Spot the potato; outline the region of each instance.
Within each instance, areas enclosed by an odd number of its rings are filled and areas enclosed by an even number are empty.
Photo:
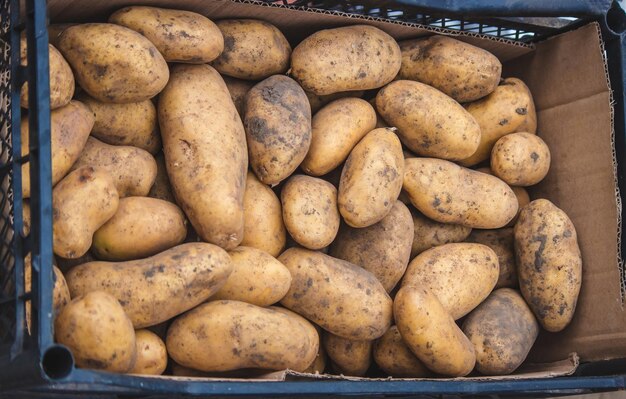
[[[90,166],[102,169],[111,175],[112,178],[120,197],[135,196],[146,196],[149,192],[156,178],[157,168],[156,162],[153,156],[146,151],[136,147],[126,146],[117,146],[104,143],[93,137],[89,137],[80,156],[71,168],[74,170],[86,166]]]
[[[155,180],[148,194],[149,197],[164,200],[172,203],[177,204],[168,176],[166,167],[164,154],[160,151],[155,157],[157,169]]]
[[[249,247],[240,246],[229,252],[233,267],[233,271],[226,282],[218,292],[210,298],[213,300],[220,299],[241,301],[263,307],[267,307],[280,301],[289,290],[291,282],[291,275],[288,269],[273,257],[263,251]]]
[[[124,373],[130,370],[136,360],[136,340],[133,325],[120,304],[114,297],[102,291],[95,290],[75,299],[64,308],[55,320],[54,327],[56,342],[69,348],[78,367]]]
[[[551,157],[548,147],[544,141],[536,135],[522,132],[510,134],[503,137],[497,141],[492,150],[491,161],[491,168],[495,175],[510,185],[519,186],[529,186],[539,183],[547,174],[549,170]]]
[[[498,256],[492,249],[485,245],[472,243],[451,243],[439,246],[423,252],[412,260],[409,265],[402,281],[402,286],[414,285],[427,288],[437,299],[454,320],[461,318],[481,303],[491,292],[498,281],[499,271]]]
[[[305,92],[309,101],[311,108],[312,115],[316,113],[323,107],[327,104],[333,101],[343,98],[347,97],[362,98],[364,94],[363,89],[358,91],[351,91],[341,92],[325,95],[319,95],[309,92]]]
[[[92,98],[85,94],[81,94],[77,97],[90,108],[95,116],[95,121],[91,135],[105,143],[115,145],[134,146],[155,154],[161,150],[162,146],[158,125],[156,108],[151,100],[122,104],[101,102]]]
[[[582,260],[575,227],[565,212],[546,199],[539,199],[529,203],[521,212],[514,229],[515,250],[519,282],[521,292],[541,325],[550,332],[557,332],[562,330],[570,323],[575,311],[582,280]]]
[[[325,106],[312,117],[312,138],[309,150],[301,165],[306,174],[317,176],[321,176],[331,171],[344,162],[355,145],[369,132],[375,128],[376,122],[376,113],[372,106],[365,100],[350,97],[336,100]]]
[[[77,23],[62,23],[58,24],[48,24],[48,33],[49,43],[58,48],[59,37],[64,30],[71,26],[77,25]]]
[[[291,57],[291,74],[306,91],[319,95],[326,95],[344,91],[365,90],[381,87],[390,82],[397,74],[400,68],[401,56],[399,46],[391,36],[376,27],[364,25],[354,25],[330,29],[320,30],[311,35],[301,42],[294,50]]]
[[[389,125],[399,128],[397,133],[405,146],[417,155],[452,160],[460,160],[468,157],[474,153],[478,147],[481,134],[479,125],[472,116],[459,104],[441,92],[427,85],[417,82],[406,80],[399,80],[389,84],[380,90],[376,97],[376,109]]]
[[[149,258],[118,263],[97,261],[84,264],[72,268],[65,276],[73,298],[101,288],[117,298],[132,321],[135,328],[143,328],[163,322],[192,308],[205,301],[223,286],[232,270],[232,263],[226,251],[212,244],[204,243],[187,243],[175,247]]]
[[[128,372],[130,374],[155,375],[161,375],[166,370],[168,358],[165,344],[159,336],[148,330],[143,329],[135,331],[136,341],[136,360],[133,366]]]
[[[252,367],[270,370],[282,370],[287,368],[299,371],[306,369],[313,361],[318,351],[319,339],[313,327],[303,319],[271,308],[267,309],[237,301],[224,300],[206,303],[177,318],[169,329],[166,343],[168,352],[174,361],[184,366],[203,371],[226,371]]]
[[[261,182],[273,185],[278,183],[287,178],[300,164],[307,154],[311,141],[311,118],[310,107],[304,91],[296,82],[288,77],[280,75],[275,75],[255,85],[247,94],[245,112],[243,120],[246,133],[251,167]]]
[[[341,227],[337,236],[330,249],[330,255],[362,267],[372,273],[380,281],[387,292],[391,292],[403,275],[410,259],[410,255],[414,232],[411,214],[408,208],[399,201],[396,201],[390,212],[379,222],[369,227],[357,229],[346,226]]]
[[[384,128],[372,130],[353,148],[342,170],[338,195],[339,210],[346,223],[352,227],[360,228],[370,226],[382,220],[391,210],[400,193],[404,174],[404,160],[400,141],[392,130]]]
[[[411,249],[411,259],[423,252],[431,248],[445,244],[461,242],[465,240],[470,234],[473,229],[461,225],[441,223],[433,221],[417,211],[411,211],[414,227],[414,237]]]
[[[344,338],[356,340],[372,340],[382,336],[391,324],[392,303],[391,299],[375,276],[362,268],[345,261],[331,257],[322,253],[299,248],[289,248],[278,259],[288,268],[292,276],[292,284],[286,296],[282,299],[281,304],[314,322],[327,331]]]
[[[53,110],[50,114],[50,136],[52,171],[52,186],[56,185],[69,171],[80,155],[84,147],[94,123],[93,113],[83,104],[77,101],[72,101],[67,105]],[[28,117],[22,117],[20,128],[22,155],[26,155],[30,152],[29,141],[29,126]],[[30,198],[30,164],[25,162],[22,166],[22,193],[24,198]]]
[[[52,198],[53,240],[53,250],[56,255],[66,258],[77,258],[83,256],[90,248],[94,232],[113,216],[117,210],[119,202],[119,197],[110,175],[101,169],[96,169],[90,166],[85,166],[70,173],[53,189]]]
[[[236,107],[238,114],[243,117],[245,110],[245,98],[248,92],[257,82],[233,78],[228,76],[223,76],[224,81],[226,85],[231,96],[232,101]]]
[[[114,216],[94,233],[92,251],[100,259],[114,261],[120,261],[144,258],[151,256],[182,243],[187,234],[187,223],[184,214],[176,205],[166,201],[144,197],[128,197],[120,200],[118,209]]]
[[[530,202],[530,198],[528,193],[526,189],[522,187],[516,186],[510,186],[518,201],[518,211],[515,216],[507,225],[507,227],[513,227],[518,218],[520,210]],[[476,169],[476,171],[488,174],[495,176],[490,167],[482,167]]]
[[[398,329],[404,342],[426,367],[438,374],[456,377],[464,376],[470,373],[474,367],[476,358],[475,352],[472,344],[455,323],[453,319],[434,294],[424,287],[413,286],[409,285],[401,287],[394,300],[394,315]]]
[[[517,278],[517,268],[515,262],[513,228],[503,228],[494,230],[473,230],[467,239],[468,242],[482,244],[491,248],[496,254],[498,258],[499,270],[499,276],[496,284],[495,289],[506,287],[517,287],[518,283]]]
[[[283,187],[281,193],[281,198],[283,219],[287,230],[292,238],[299,244],[310,249],[321,249],[331,244],[337,235],[340,223],[340,217],[337,205],[337,189],[330,183],[321,179],[304,175],[293,175]]]
[[[150,40],[162,55],[167,62],[189,63],[200,64],[210,62],[219,56],[224,48],[224,39],[218,27],[211,20],[200,14],[188,11],[141,6],[124,7],[112,14],[109,18],[110,23],[121,25],[138,32]]]
[[[331,360],[335,371],[340,374],[350,376],[364,376],[371,364],[372,360],[372,341],[357,341],[344,338],[325,332],[322,337],[322,342],[328,356]]]
[[[402,378],[421,378],[428,377],[432,374],[416,356],[411,351],[404,342],[396,325],[394,325],[380,338],[373,342],[373,358],[376,364],[386,373],[391,377]]]
[[[539,326],[532,312],[520,294],[515,290],[508,288],[503,288],[495,291],[464,320],[462,330],[474,346],[476,354],[476,370],[485,375],[504,375],[512,373],[522,364],[533,345],[539,333]]]
[[[159,98],[158,110],[165,157],[169,178],[179,203],[195,230],[202,239],[228,249],[234,249],[243,239],[244,220],[243,201],[248,160],[244,128],[226,86],[217,71],[207,65],[175,65],[172,69],[170,82]]]
[[[227,19],[216,22],[224,38],[224,50],[219,57],[210,64],[222,74],[241,79],[254,80],[261,80],[276,74],[281,74],[286,72],[289,66],[289,60],[291,53],[291,46],[281,31],[271,24],[264,21],[249,19]]]
[[[246,181],[246,185],[244,197],[244,230],[243,239],[240,245],[256,248],[266,252],[275,257],[281,253],[286,243],[286,230],[283,220],[281,203],[279,199],[273,191],[267,186],[260,182],[252,172],[248,171]]]
[[[460,162],[463,166],[472,166],[489,159],[493,145],[497,140],[505,135],[516,132],[523,132],[536,133],[537,121],[535,108],[532,96],[527,86],[520,80],[516,78],[506,78],[493,92],[483,99],[467,104],[466,109],[475,119],[481,130],[481,137],[479,146],[474,154]]]
[[[488,51],[446,36],[433,35],[427,38],[422,38],[403,41],[399,43],[402,53],[402,64],[398,78],[418,81],[434,87],[459,102],[465,102],[477,100],[489,94],[495,90],[500,80],[502,65],[496,57]]]
[[[503,227],[514,218],[518,210],[518,202],[511,188],[505,183],[496,177],[461,167],[453,163],[443,160],[428,158],[411,158],[405,160],[405,171],[403,188],[409,195],[412,204],[426,216],[438,222],[456,224],[474,228],[491,229]]]

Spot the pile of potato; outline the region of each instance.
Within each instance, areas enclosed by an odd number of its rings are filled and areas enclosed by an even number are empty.
[[[556,333],[572,320],[581,283],[581,257],[575,228],[566,214],[545,198],[531,201],[524,187],[539,183],[550,170],[550,150],[536,133],[537,121],[531,93],[519,78],[501,79],[501,63],[489,52],[448,37],[436,36],[399,42],[374,26],[357,25],[317,31],[293,48],[283,34],[267,21],[239,19],[213,22],[197,13],[148,7],[128,7],[111,14],[108,23],[53,25],[50,29],[50,74],[54,252],[56,256],[54,298],[56,341],[71,348],[78,366],[123,373],[250,377],[272,370],[406,377],[466,376],[472,372],[494,376],[514,372],[525,359],[542,327]],[[28,166],[23,167],[23,197],[31,195]],[[27,119],[21,124],[23,153],[29,152]],[[28,107],[27,88],[23,88],[22,105]],[[29,207],[24,208],[28,230]]]

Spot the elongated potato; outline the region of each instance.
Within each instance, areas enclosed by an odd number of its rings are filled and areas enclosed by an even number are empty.
[[[354,340],[372,340],[382,336],[391,324],[392,301],[381,284],[373,274],[353,264],[321,253],[300,248],[289,248],[278,259],[288,268],[292,276],[291,288],[281,302],[282,305],[302,315],[335,335]]]
[[[149,39],[159,51],[167,62],[189,63],[200,64],[210,62],[219,56],[224,48],[224,39],[218,27],[211,20],[200,14],[188,11],[141,6],[124,7],[112,14],[109,18],[110,23],[121,25],[138,32]]]
[[[173,359],[181,365],[203,371],[226,371],[252,367],[270,370],[282,370],[287,368],[299,371],[306,369],[313,361],[318,351],[319,339],[313,327],[303,319],[271,308],[267,309],[237,301],[224,301],[209,302],[198,307],[176,319],[169,329],[166,343],[168,352]],[[315,336],[311,337],[311,329]]]
[[[495,291],[464,320],[462,330],[474,346],[476,354],[476,370],[485,375],[504,375],[512,373],[522,364],[533,345],[539,333],[539,326],[532,312],[520,294],[512,289],[504,288]]]
[[[53,110],[50,114],[50,135],[52,170],[52,184],[56,185],[69,171],[78,158],[86,143],[94,123],[93,113],[82,102],[72,101],[65,106]],[[20,131],[21,137],[22,155],[27,155],[29,151],[29,128],[28,117],[24,117],[21,122]],[[30,198],[30,177],[29,162],[22,165],[22,192],[24,198]]]
[[[232,263],[226,251],[212,244],[204,243],[188,243],[177,246],[152,257],[139,260],[118,263],[96,261],[74,267],[66,275],[67,282],[73,297],[79,296],[97,289],[102,289],[117,298],[132,321],[135,328],[143,328],[163,322],[194,307],[203,302],[220,289],[232,271]]]
[[[169,78],[169,71],[166,61],[156,48],[147,38],[132,30],[118,25],[102,23],[90,23],[70,26],[59,35],[59,49],[71,66],[79,84],[89,95],[100,101],[122,103],[137,102],[152,98],[164,88]]]
[[[400,193],[404,174],[404,160],[400,141],[391,129],[384,128],[374,130],[367,134],[354,148],[350,154],[342,170],[338,196],[339,211],[348,225],[358,228],[370,226],[382,220],[391,210]]]
[[[515,262],[513,228],[503,228],[494,230],[473,230],[467,239],[468,242],[483,244],[491,248],[497,254],[499,267],[499,277],[494,289],[506,287],[517,287],[518,283],[517,276],[517,268]]]
[[[344,338],[325,332],[322,338],[322,342],[326,352],[331,361],[336,372],[344,375],[353,376],[364,376],[371,364],[372,360],[372,341],[357,341]]]
[[[435,35],[430,37],[410,40],[399,42],[402,53],[402,66],[399,73],[399,78],[414,80],[433,86],[459,102],[474,101],[487,95],[495,90],[500,80],[502,66],[499,60],[488,51],[446,36]]]
[[[287,178],[300,164],[307,154],[311,141],[311,115],[307,97],[301,87],[292,79],[286,76],[276,75],[262,81],[256,85],[247,93],[246,98],[245,114],[243,119],[247,138],[251,167],[261,182],[273,185]]]
[[[228,249],[234,249],[243,239],[244,220],[243,201],[248,158],[243,126],[226,86],[217,71],[207,65],[177,65],[172,68],[171,80],[159,98],[158,111],[167,169],[175,195],[198,235],[204,240]]]
[[[492,150],[491,161],[491,168],[495,175],[507,183],[514,186],[529,186],[539,183],[547,174],[549,170],[551,158],[549,149],[545,142],[539,137],[533,134],[523,132],[510,134],[503,137],[497,141]]]
[[[514,193],[508,185],[496,177],[461,167],[453,163],[443,160],[428,158],[410,158],[405,160],[404,190],[408,193],[412,204],[426,216],[438,222],[445,223],[459,224],[467,227],[487,229],[499,228],[506,225],[516,216],[518,209],[518,203]]]
[[[320,176],[330,172],[344,162],[354,147],[366,134],[374,129],[376,124],[376,113],[372,106],[366,101],[361,99],[348,97],[331,102],[314,115],[312,122],[312,138],[309,150],[301,165],[302,169],[309,175]]]
[[[94,232],[113,216],[117,210],[119,202],[119,197],[117,191],[109,174],[102,170],[87,166],[78,169],[67,175],[53,190],[52,212],[53,224],[53,250],[56,255],[66,258],[77,258],[82,256],[90,249]]]
[[[563,330],[570,322],[574,314],[582,281],[582,260],[575,227],[565,212],[546,199],[537,199],[523,208],[514,229],[515,250],[520,288],[523,296],[542,326],[551,333]]]
[[[316,32],[301,42],[294,50],[291,57],[291,74],[305,90],[318,95],[325,95],[345,91],[374,89],[383,86],[391,81],[397,74],[400,68],[401,60],[400,48],[393,38],[386,33],[376,27],[364,25],[355,25],[337,28],[321,30]]]
[[[165,344],[161,338],[154,333],[145,329],[135,331],[136,343],[136,360],[133,366],[128,372],[130,374],[153,375],[162,375],[167,366],[167,362],[168,358]]]
[[[357,229],[346,226],[341,227],[337,236],[330,249],[329,255],[350,262],[367,270],[376,276],[387,292],[391,292],[403,275],[409,262],[414,233],[412,220],[410,211],[402,202],[396,201],[391,211],[379,222],[369,227]]]
[[[305,91],[311,107],[312,114],[316,113],[323,107],[327,104],[333,101],[346,97],[361,98],[364,94],[363,89],[358,91],[351,91],[341,92],[325,95],[319,95],[309,92]]]
[[[149,197],[164,200],[175,204],[177,203],[169,180],[166,167],[164,154],[160,151],[155,157],[157,169],[155,180],[148,194]]]
[[[244,116],[245,108],[245,98],[248,92],[257,82],[233,78],[228,76],[223,76],[224,81],[227,87],[239,115],[242,117]]]
[[[166,201],[144,197],[128,197],[120,200],[118,209],[114,216],[94,233],[92,250],[99,259],[114,261],[120,261],[144,258],[161,252],[182,243],[187,234],[187,223],[184,214],[176,205]]]
[[[472,344],[450,316],[434,294],[424,287],[410,286],[401,287],[394,300],[394,315],[398,329],[404,342],[425,366],[436,373],[451,376],[464,376],[470,373],[474,367],[476,359],[475,351]]]
[[[411,249],[411,259],[423,252],[431,248],[445,244],[461,242],[465,240],[470,234],[473,229],[461,225],[441,223],[431,220],[416,210],[411,212],[414,226],[414,237]]]
[[[427,85],[417,82],[406,80],[399,80],[391,83],[380,90],[376,97],[376,108],[387,123],[398,128],[398,134],[405,146],[418,155],[451,160],[460,160],[468,157],[474,153],[478,147],[481,133],[479,125],[472,116],[459,104],[441,92]]]
[[[373,347],[373,358],[376,364],[386,373],[391,377],[402,378],[421,378],[430,376],[432,374],[415,355],[404,342],[396,325],[394,325],[381,337],[374,342]]]

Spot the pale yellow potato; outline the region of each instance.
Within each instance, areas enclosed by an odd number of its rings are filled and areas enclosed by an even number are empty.
[[[373,341],[359,341],[343,338],[327,332],[322,335],[322,342],[328,356],[332,362],[334,371],[339,374],[350,376],[364,376],[372,362],[372,349]]]
[[[245,98],[248,92],[257,82],[234,78],[225,75],[222,76],[230,94],[233,102],[235,104],[238,114],[243,117],[245,110]]]
[[[491,159],[491,168],[494,174],[507,183],[513,186],[530,186],[539,183],[547,174],[550,168],[551,156],[547,144],[537,135],[521,132],[507,135],[497,141],[492,150]]]
[[[396,325],[394,325],[381,337],[373,342],[373,358],[376,364],[386,373],[391,377],[400,378],[419,378],[430,377],[432,373],[424,365],[415,355],[404,342]]]
[[[499,272],[499,277],[494,289],[506,287],[514,288],[518,286],[517,269],[515,261],[514,248],[513,228],[508,227],[506,228],[491,230],[473,230],[467,239],[467,242],[477,243],[486,245],[492,249],[498,256]]]
[[[411,212],[414,226],[414,237],[411,249],[411,259],[428,249],[444,244],[460,242],[464,241],[470,234],[473,229],[461,225],[436,222],[428,218],[416,210]]]
[[[349,97],[358,98],[362,98],[365,92],[362,89],[357,91],[353,91],[339,92],[331,94],[325,95],[319,95],[309,92],[305,91],[311,107],[312,114],[314,114],[327,104],[335,100],[342,98]]]
[[[133,366],[128,372],[129,374],[152,375],[162,375],[167,366],[168,357],[165,344],[161,338],[154,333],[148,330],[143,329],[135,331],[136,341],[136,360]]]
[[[155,180],[148,194],[148,197],[164,200],[176,204],[177,202],[172,189],[166,167],[164,154],[161,152],[155,155],[155,159],[157,167],[157,171]]]

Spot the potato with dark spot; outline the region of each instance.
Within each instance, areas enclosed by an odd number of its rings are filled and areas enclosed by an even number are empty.
[[[245,98],[248,92],[257,82],[233,78],[228,76],[223,76],[224,81],[226,85],[231,96],[232,100],[236,107],[238,114],[242,117],[244,116],[245,108]]]
[[[136,360],[133,366],[128,372],[128,374],[151,375],[161,375],[166,370],[168,358],[165,344],[161,338],[149,330],[143,329],[135,331],[136,341]]]
[[[487,95],[495,90],[500,80],[502,66],[499,60],[488,51],[446,36],[433,35],[427,38],[408,40],[400,42],[400,46],[402,53],[402,66],[399,73],[400,79],[406,79],[415,80],[432,86],[459,102],[474,101]]]
[[[432,220],[417,211],[412,210],[412,216],[414,227],[414,237],[411,250],[411,259],[423,252],[431,248],[445,244],[461,242],[465,240],[470,235],[472,228],[454,224],[440,223]]]
[[[163,322],[188,310],[205,301],[225,284],[232,270],[232,263],[226,251],[212,244],[206,243],[189,243],[180,245],[154,256],[144,259],[117,263],[98,261],[82,264],[71,269],[65,276],[73,298],[98,289],[103,290],[117,298],[132,321],[135,328],[143,328]]]
[[[506,228],[491,230],[473,230],[467,239],[467,242],[483,244],[491,248],[496,254],[498,258],[499,270],[499,276],[494,289],[506,287],[514,288],[518,286],[517,275],[517,268],[515,263],[514,246],[513,228]]]
[[[123,26],[138,32],[149,39],[159,51],[167,62],[202,64],[212,61],[220,55],[224,48],[224,39],[218,27],[211,20],[200,14],[188,11],[142,6],[133,6],[120,9],[109,17],[109,22]]]
[[[404,172],[404,159],[400,141],[391,128],[372,129],[353,149],[343,167],[340,180],[338,198],[339,210],[346,223],[352,227],[359,228],[367,227],[379,222],[389,213],[397,200],[402,188]]]
[[[288,70],[291,51],[291,46],[280,30],[273,25],[264,21],[252,19],[227,19],[216,22],[224,38],[224,49],[220,56],[210,64],[222,74],[241,79],[252,80],[261,80],[276,74],[283,74]]]
[[[271,185],[277,184],[291,175],[304,159],[309,149],[311,141],[311,112],[306,95],[300,86],[292,79],[286,76],[276,75],[262,81],[256,85],[247,93],[245,103],[245,113],[243,118],[246,134],[251,167],[261,182]]]
[[[423,252],[412,260],[409,265],[402,281],[402,287],[410,285],[428,288],[429,292],[436,296],[443,307],[454,320],[461,318],[481,303],[491,292],[498,281],[499,271],[498,256],[492,249],[485,245],[472,243],[452,243],[439,246]]]
[[[516,216],[518,209],[518,203],[515,195],[510,187],[506,183],[494,176],[464,168],[448,161],[430,158],[410,158],[405,160],[405,171],[403,188],[409,195],[412,204],[424,215],[438,222],[445,223],[457,224],[472,228],[491,229],[504,227]]]
[[[491,168],[494,174],[507,183],[513,186],[530,186],[539,183],[547,174],[549,170],[551,159],[550,152],[546,143],[539,137],[533,134],[523,132],[510,134],[503,137],[497,141],[492,150],[491,159]]]
[[[102,291],[95,290],[80,297],[76,298],[64,308],[55,320],[54,329],[56,342],[69,348],[78,367],[122,373],[128,372],[134,364],[136,357],[136,338],[132,323],[117,300],[112,296]]]
[[[515,250],[521,293],[542,326],[551,333],[563,330],[569,323],[574,315],[582,281],[582,259],[575,227],[565,212],[546,199],[537,199],[523,208],[514,229]]]
[[[161,151],[155,155],[155,159],[157,167],[157,171],[155,180],[148,194],[148,197],[164,200],[172,203],[177,204],[169,179],[167,172],[164,155]]]
[[[312,114],[316,113],[323,107],[329,103],[336,100],[347,97],[358,98],[362,98],[364,94],[364,91],[360,90],[358,91],[351,91],[339,92],[331,94],[325,95],[319,95],[309,92],[305,91],[311,107]]]
[[[376,109],[388,124],[397,128],[397,133],[404,145],[417,155],[452,160],[460,160],[468,157],[475,152],[479,145],[481,133],[478,123],[460,104],[436,89],[422,83],[406,80],[399,80],[391,83],[380,90],[376,97]]]
[[[242,302],[222,300],[206,303],[177,318],[169,328],[166,343],[168,352],[174,361],[183,366],[207,372],[226,371],[247,368],[260,368],[268,370],[277,370],[290,369],[302,372],[313,362],[318,351],[319,339],[314,327],[300,316],[270,308],[264,308]]]
[[[364,268],[376,276],[387,292],[391,292],[403,275],[410,259],[411,246],[413,242],[414,230],[410,211],[402,202],[396,201],[391,211],[380,222],[368,227],[356,229],[345,225],[340,228],[339,232],[330,249],[330,255]]]
[[[340,223],[340,217],[337,205],[337,189],[330,183],[321,179],[304,175],[294,175],[286,182],[281,191],[281,198],[283,219],[287,230],[292,238],[299,244],[310,249],[321,249],[331,244],[337,235]]]
[[[332,360],[333,369],[340,374],[350,376],[364,376],[371,364],[372,360],[372,341],[359,341],[343,338],[327,332],[323,332],[322,341],[323,345],[328,356]]]
[[[400,378],[423,378],[433,375],[415,355],[404,342],[396,325],[394,325],[381,337],[374,342],[373,347],[373,358],[376,364],[386,373],[391,377]]]

